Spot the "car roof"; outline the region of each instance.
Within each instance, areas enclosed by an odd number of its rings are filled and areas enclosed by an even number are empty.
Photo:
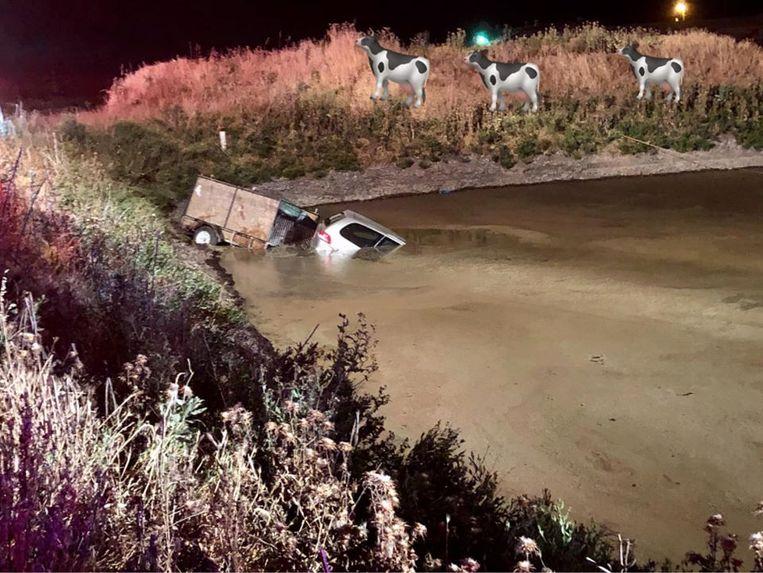
[[[346,210],[342,212],[344,216],[340,221],[347,222],[358,222],[372,229],[393,239],[402,245],[406,245],[406,241],[401,236],[384,226],[356,212],[350,210]]]

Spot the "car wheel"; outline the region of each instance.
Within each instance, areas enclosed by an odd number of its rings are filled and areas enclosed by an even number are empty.
[[[219,244],[219,238],[216,230],[209,226],[205,225],[198,228],[194,233],[193,242],[198,245],[209,245],[213,246]]]

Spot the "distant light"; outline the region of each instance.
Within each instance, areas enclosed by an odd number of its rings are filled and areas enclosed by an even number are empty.
[[[679,0],[674,6],[673,12],[677,17],[680,16],[682,20],[685,20],[687,14],[689,10],[689,6],[688,3],[682,0]]]
[[[490,38],[486,32],[478,32],[474,35],[473,42],[474,44],[481,47],[490,46],[491,42]]]

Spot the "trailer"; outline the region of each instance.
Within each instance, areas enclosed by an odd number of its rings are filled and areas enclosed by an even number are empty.
[[[194,243],[202,245],[214,245],[226,243],[254,250],[263,250],[269,247],[285,244],[298,244],[312,239],[318,226],[318,214],[307,211],[282,199],[277,199],[258,194],[252,190],[222,182],[205,176],[199,176],[194,187],[180,221],[182,227],[192,234]]]

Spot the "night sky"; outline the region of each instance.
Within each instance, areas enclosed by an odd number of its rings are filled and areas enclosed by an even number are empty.
[[[452,3],[462,8],[446,7],[446,1],[324,2],[290,2],[282,0],[211,0],[203,2],[168,0],[0,0],[0,101],[20,97],[86,97],[93,100],[122,69],[133,69],[140,63],[243,45],[254,46],[272,46],[307,37],[321,37],[331,22],[354,22],[362,29],[387,26],[405,39],[426,29],[434,40],[442,39],[448,31],[461,27],[470,29],[482,21],[498,26],[573,22],[583,20],[597,20],[607,24],[628,24],[666,21],[672,2],[647,0],[514,2],[507,0],[485,0]],[[715,18],[749,16],[763,11],[761,0],[741,0],[721,1],[700,0],[692,3],[695,18]]]

